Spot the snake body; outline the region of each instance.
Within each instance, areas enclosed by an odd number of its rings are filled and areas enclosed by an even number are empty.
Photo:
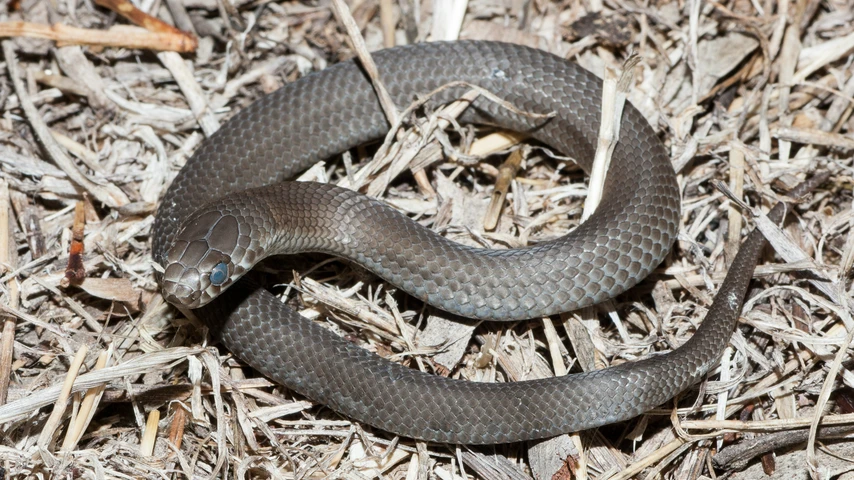
[[[539,380],[504,383],[476,383],[426,374],[380,358],[304,318],[263,289],[237,278],[264,256],[281,253],[324,252],[347,258],[433,306],[469,317],[491,320],[520,320],[563,312],[601,302],[635,285],[663,260],[674,240],[679,220],[680,196],[668,155],[641,113],[627,106],[599,208],[590,219],[563,237],[526,248],[499,250],[472,248],[449,241],[376,200],[331,185],[283,181],[314,163],[385,135],[389,128],[370,82],[357,63],[348,60],[287,85],[239,112],[201,146],[178,174],[160,205],[153,232],[153,258],[167,269],[160,280],[166,300],[195,310],[216,336],[234,354],[270,378],[349,417],[407,437],[447,443],[494,444],[547,437],[628,419],[665,402],[700,379],[719,358],[735,325],[748,282],[765,240],[755,232],[745,243],[702,326],[684,346],[669,353],[602,370]],[[526,132],[589,169],[599,128],[600,80],[580,66],[544,52],[516,45],[487,42],[427,43],[381,51],[373,54],[386,87],[398,107],[453,80],[478,85],[526,111],[556,114],[548,120],[532,120],[480,97],[460,120]],[[464,89],[450,88],[433,101],[455,99]]]

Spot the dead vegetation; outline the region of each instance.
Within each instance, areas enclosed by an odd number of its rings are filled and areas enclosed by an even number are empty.
[[[198,49],[188,55],[112,46],[58,46],[48,39],[6,39],[0,71],[0,370],[1,467],[10,478],[477,478],[675,478],[851,478],[853,445],[843,439],[854,430],[850,345],[854,331],[850,277],[854,254],[851,153],[854,148],[854,5],[840,1],[630,1],[353,1],[348,7],[369,51],[393,44],[461,37],[519,42],[571,58],[603,77],[635,53],[640,59],[627,95],[657,129],[670,151],[683,191],[683,225],[670,259],[638,288],[600,308],[509,325],[488,325],[446,318],[342,262],[313,257],[275,266],[286,286],[276,290],[299,305],[303,314],[385,357],[435,373],[483,381],[513,381],[599,368],[680,346],[701,321],[744,232],[758,223],[777,248],[759,268],[738,332],[710,380],[673,402],[630,422],[537,443],[472,448],[418,443],[353,423],[257,376],[223,351],[205,346],[204,330],[162,302],[154,281],[148,236],[158,200],[183,162],[230,114],[281,85],[356,53],[330,2],[178,0],[139,1],[140,10],[198,36]],[[406,139],[373,161],[360,151],[312,168],[302,177],[359,186],[456,241],[501,249],[558,236],[579,222],[587,189],[577,167],[535,149],[517,157],[474,155],[509,147],[476,141],[467,154],[446,155],[446,137],[440,134],[416,152]],[[0,20],[110,32],[125,21],[87,1],[47,2],[25,0],[0,4]],[[764,209],[799,180],[821,169],[833,172],[832,179],[800,207],[782,230],[763,224],[714,185],[724,181],[736,200]],[[485,218],[498,212],[495,229],[483,229]],[[490,207],[491,198],[506,198],[503,208]]]

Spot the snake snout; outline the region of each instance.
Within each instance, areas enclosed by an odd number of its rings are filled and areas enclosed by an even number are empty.
[[[164,283],[164,288],[163,293],[166,301],[175,305],[190,308],[198,308],[200,303],[198,300],[201,292],[183,284],[173,283],[172,284]]]
[[[161,282],[164,298],[171,303],[189,308],[197,308],[205,305],[222,292],[231,283],[230,278],[219,279],[217,274],[219,270],[211,266],[226,265],[226,272],[228,263],[224,261],[223,256],[209,249],[201,242],[194,242],[190,244],[176,243],[173,247]],[[202,258],[198,259],[198,251],[207,250]],[[171,254],[174,250],[179,252],[174,258]],[[218,281],[212,283],[211,276]]]

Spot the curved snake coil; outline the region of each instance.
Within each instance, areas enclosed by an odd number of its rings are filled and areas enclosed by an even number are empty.
[[[507,383],[475,383],[425,374],[379,358],[302,317],[265,290],[238,278],[264,256],[282,253],[325,252],[356,262],[412,295],[438,308],[470,317],[497,321],[526,319],[563,312],[604,301],[635,285],[661,262],[676,237],[680,208],[679,193],[669,158],[653,130],[637,110],[627,105],[600,206],[588,221],[561,238],[520,249],[492,250],[466,247],[447,240],[374,199],[327,184],[283,182],[315,162],[384,136],[389,127],[365,73],[351,60],[291,83],[242,110],[204,143],[177,176],[161,204],[153,230],[154,259],[167,269],[160,280],[166,300],[194,309],[229,350],[268,377],[350,417],[400,435],[439,442],[475,444],[502,443],[546,437],[628,419],[662,403],[700,379],[717,360],[734,328],[746,287],[765,240],[755,232],[742,249],[704,323],[689,342],[673,352],[603,370],[548,379]],[[381,76],[397,106],[455,80],[483,87],[527,112],[556,113],[554,119],[536,121],[514,114],[480,97],[460,120],[526,132],[564,154],[572,155],[586,171],[593,156],[599,124],[600,80],[577,65],[541,51],[515,45],[485,42],[426,43],[374,53]],[[462,90],[450,89],[436,101],[455,99]]]

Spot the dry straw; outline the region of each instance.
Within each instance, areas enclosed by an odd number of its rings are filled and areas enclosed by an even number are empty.
[[[163,32],[109,29],[124,21],[90,2],[27,2],[0,4],[0,23],[0,35],[24,35],[52,39],[6,38],[0,68],[0,364],[0,400],[0,465],[11,478],[83,476],[97,478],[511,478],[647,479],[727,477],[731,479],[827,477],[849,470],[854,445],[841,439],[853,431],[849,344],[854,333],[850,278],[854,257],[851,154],[854,149],[854,34],[850,1],[600,2],[331,1],[170,0],[137,4],[154,11],[132,13],[126,18],[168,26]],[[279,275],[280,293],[312,320],[389,359],[437,374],[479,381],[514,381],[601,368],[674,348],[689,338],[703,317],[746,230],[759,226],[774,246],[756,272],[753,290],[721,366],[701,386],[631,422],[532,444],[474,448],[416,443],[356,424],[265,380],[222,351],[206,347],[201,325],[165,304],[157,293],[148,240],[156,203],[185,159],[232,114],[277,87],[349,56],[370,65],[370,52],[384,46],[440,38],[492,39],[522,43],[572,59],[606,79],[605,118],[599,149],[603,162],[619,136],[619,105],[625,97],[642,111],[668,147],[683,195],[682,224],[674,251],[652,276],[627,295],[585,311],[510,325],[468,322],[428,309],[360,270],[334,260],[313,256],[264,266]],[[577,225],[602,176],[589,184],[572,162],[517,135],[459,126],[457,118],[471,100],[492,93],[468,86],[459,101],[412,120],[420,105],[382,104],[394,129],[379,149],[362,148],[314,167],[302,177],[362,188],[451,239],[470,245],[507,248],[554,238]],[[782,227],[761,215],[784,191],[820,169],[834,174]],[[76,202],[83,200],[85,282],[63,287]],[[184,56],[169,51],[192,37],[198,47]],[[383,73],[367,67],[380,93]],[[120,8],[130,2],[112,0],[100,3]]]

